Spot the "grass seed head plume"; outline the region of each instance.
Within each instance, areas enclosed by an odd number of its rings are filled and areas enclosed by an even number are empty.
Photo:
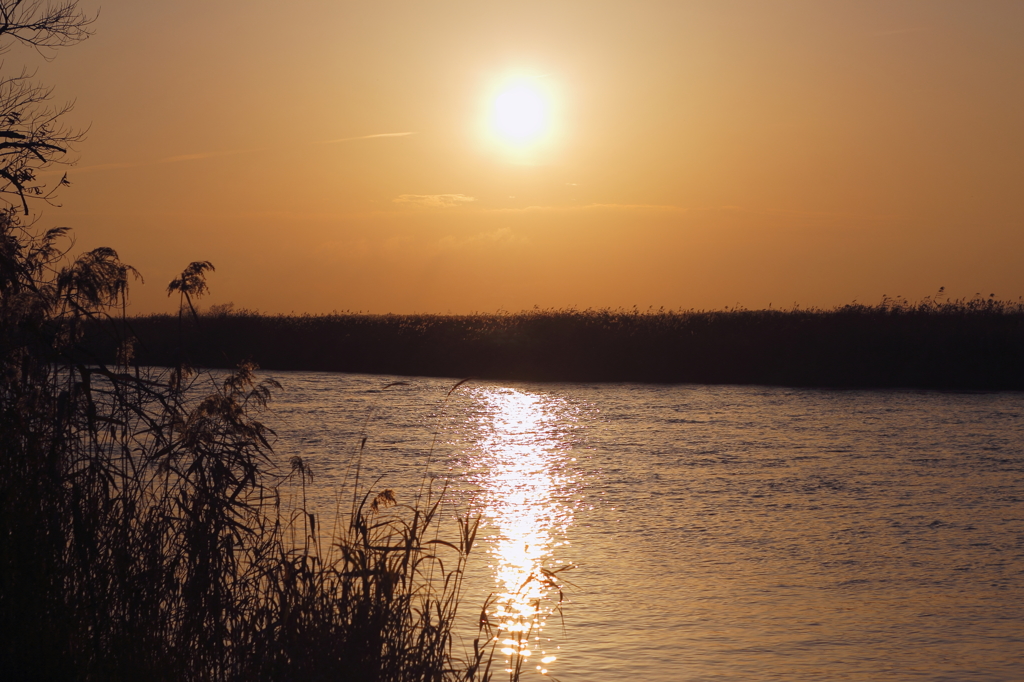
[[[37,234],[21,226],[13,209],[0,212],[0,505],[0,666],[11,679],[288,680],[432,681],[489,679],[486,646],[461,663],[452,653],[452,633],[466,557],[475,536],[476,522],[462,517],[453,527],[454,543],[439,539],[445,522],[438,499],[423,507],[401,505],[391,489],[354,491],[360,503],[334,523],[325,523],[304,497],[313,472],[303,458],[292,458],[289,476],[278,472],[272,448],[274,432],[262,418],[278,382],[257,379],[255,363],[243,362],[217,379],[180,361],[169,371],[129,365],[135,337],[125,316],[116,314],[135,272],[110,249],[96,249],[72,260],[61,245],[64,229]],[[205,293],[208,262],[196,261],[171,285],[191,308],[191,297]],[[112,367],[92,353],[79,332],[86,321],[123,350]],[[303,495],[296,506],[282,503],[282,490],[298,484]]]

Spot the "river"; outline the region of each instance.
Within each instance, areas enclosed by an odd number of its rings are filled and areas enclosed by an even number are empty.
[[[1021,680],[1024,669],[1024,394],[909,391],[833,391],[744,386],[495,383],[470,381],[451,391],[456,380],[266,371],[283,385],[265,421],[277,431],[277,456],[301,455],[314,471],[313,493],[318,507],[331,509],[365,435],[361,479],[395,490],[400,501],[412,501],[425,479],[448,482],[452,509],[471,510],[482,517],[481,539],[470,560],[463,610],[474,616],[490,593],[497,596],[492,608],[498,618],[537,621],[528,645],[507,643],[505,656],[529,654],[524,679],[554,678],[566,682],[781,680]]]

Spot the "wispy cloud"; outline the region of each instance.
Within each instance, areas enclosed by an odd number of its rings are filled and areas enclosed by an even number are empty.
[[[875,36],[887,36],[905,34],[923,32],[932,30],[933,27],[929,26],[918,27],[897,29],[878,31],[872,34]]]
[[[331,144],[349,141],[369,139],[379,138],[402,137],[417,134],[413,131],[407,132],[383,133],[349,137],[322,141],[318,144]]]
[[[686,214],[737,213],[767,216],[771,215],[816,218],[851,218],[873,220],[890,218],[892,216],[881,214],[809,211],[792,209],[752,208],[735,205],[697,206],[684,206],[649,204],[590,203],[581,205],[533,205],[521,207],[512,207],[484,209],[484,212],[513,214],[528,213],[605,213],[609,212],[628,213],[673,214],[679,215]]]
[[[637,204],[607,204],[593,203],[581,205],[533,205],[521,207],[511,207],[487,209],[492,213],[517,213],[546,212],[569,213],[611,211],[638,211],[661,212],[686,212],[692,209],[669,205]]]
[[[155,160],[131,162],[121,162],[100,164],[81,167],[74,167],[70,172],[74,174],[142,167],[163,164],[184,162],[247,153],[264,151],[269,148],[234,150],[178,155]],[[66,172],[62,169],[48,169],[45,173]]]
[[[39,175],[61,173],[78,174],[92,172],[130,168],[142,165],[142,163],[118,162],[120,163],[109,163],[80,167],[72,167],[71,169],[61,168],[51,168],[41,172]]]
[[[154,165],[202,160],[212,158],[242,154],[263,152],[273,150],[272,146],[259,148],[239,149],[222,151],[194,153],[177,155],[155,160],[109,163],[73,168],[72,172],[76,174],[150,166]],[[330,144],[356,140],[379,138],[402,137],[417,134],[411,132],[382,133],[342,138],[318,142],[314,144]],[[42,172],[46,174],[64,172],[64,169],[52,169]]]
[[[459,237],[452,235],[445,236],[437,244],[442,249],[449,250],[477,246],[485,247],[494,246],[503,246],[526,245],[530,244],[531,240],[528,236],[518,233],[507,227],[486,231],[467,236]]]
[[[463,194],[445,194],[425,195],[403,194],[393,200],[393,202],[399,204],[414,205],[433,208],[450,208],[477,201],[474,197],[470,197]]]
[[[263,151],[268,148],[255,149],[233,150],[213,152],[185,154],[168,157],[159,160],[154,163],[172,163],[205,159],[210,158]]]

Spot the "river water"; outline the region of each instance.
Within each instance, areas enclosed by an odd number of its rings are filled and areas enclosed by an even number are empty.
[[[536,621],[527,644],[503,643],[508,661],[526,653],[524,679],[549,677],[568,682],[739,680],[1024,680],[1024,395],[1017,393],[958,393],[911,391],[838,391],[756,387],[497,383],[445,380],[317,373],[267,372],[283,385],[265,421],[279,433],[275,448],[281,458],[301,455],[315,473],[313,494],[319,507],[331,509],[365,437],[360,476],[410,503],[427,479],[450,482],[451,508],[481,515],[481,539],[470,560],[464,606],[469,621],[492,592],[494,617]]]

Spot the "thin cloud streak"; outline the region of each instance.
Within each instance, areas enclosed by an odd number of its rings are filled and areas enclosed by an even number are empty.
[[[698,206],[683,207],[673,205],[592,203],[583,205],[534,205],[522,207],[513,207],[481,209],[481,213],[570,213],[611,211],[618,212],[636,212],[686,214],[711,213],[717,212],[728,213],[740,213],[752,215],[805,217],[812,218],[840,218],[876,221],[881,220],[890,220],[899,217],[891,214],[883,214],[827,211],[811,211],[792,209],[750,208],[736,205]]]
[[[475,202],[476,198],[460,194],[447,194],[425,195],[403,194],[393,200],[394,203],[427,207],[434,208],[449,208],[469,203]]]
[[[108,163],[82,167],[75,167],[73,166],[69,169],[59,168],[53,168],[40,172],[39,175],[61,173],[76,174],[118,169],[131,168],[147,164],[143,163],[120,162],[118,163]]]
[[[177,155],[155,160],[132,162],[117,162],[74,168],[73,173],[84,173],[133,168],[163,164],[202,160],[211,158],[249,153],[264,152],[274,148],[268,147],[243,149],[213,152],[205,152]],[[330,144],[356,140],[380,138],[401,137],[417,134],[413,131],[408,132],[382,133],[336,139],[317,142],[312,144]],[[45,171],[39,175],[66,171],[53,169]]]
[[[415,131],[409,131],[407,132],[383,133],[349,137],[323,141],[322,141],[317,144],[331,144],[349,141],[368,139],[381,138],[400,137],[409,136],[417,134]]]
[[[233,150],[217,152],[198,153],[178,155],[155,160],[132,162],[119,162],[80,167],[72,167],[72,170],[67,172],[76,174],[133,168],[206,159],[210,158],[265,151],[270,148],[260,148],[256,149]],[[44,172],[48,173],[66,172],[63,170],[52,169]]]
[[[522,207],[512,207],[484,209],[484,212],[493,213],[559,212],[563,213],[606,210],[629,211],[651,211],[674,212],[686,212],[692,209],[670,205],[636,204],[611,204],[594,203],[582,205],[534,205]]]
[[[235,150],[217,152],[197,153],[178,155],[161,159],[152,163],[172,163],[196,160],[247,153],[251,153],[265,151],[270,148],[253,149]]]
[[[923,32],[932,30],[933,27],[929,26],[922,26],[924,27],[919,27],[879,31],[872,34],[874,36],[878,37]]]

